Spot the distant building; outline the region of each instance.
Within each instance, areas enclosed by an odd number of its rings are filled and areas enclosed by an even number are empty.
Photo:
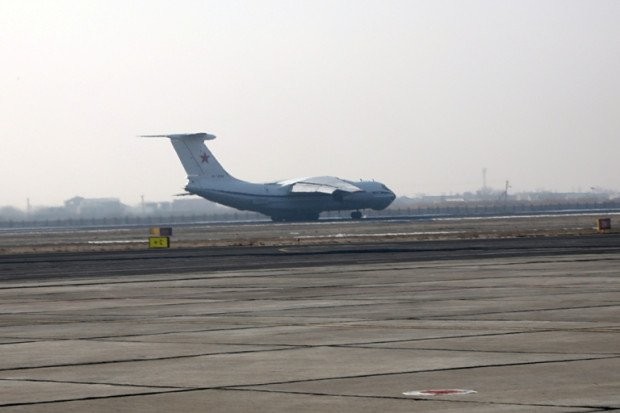
[[[89,199],[77,196],[64,202],[66,211],[71,215],[83,218],[93,218],[116,217],[124,216],[128,212],[128,207],[117,198],[93,198]]]
[[[22,211],[14,207],[10,206],[0,207],[0,221],[8,221],[21,220],[25,218],[26,214]]]
[[[185,198],[173,200],[171,207],[172,214],[203,214],[218,213],[239,212],[231,208],[220,205],[202,198],[190,197],[185,197]]]

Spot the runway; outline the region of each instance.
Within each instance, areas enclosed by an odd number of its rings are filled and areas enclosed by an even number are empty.
[[[250,247],[223,247],[157,250],[132,250],[101,252],[55,253],[25,254],[0,256],[0,280],[36,280],[73,277],[172,274],[207,271],[291,268],[336,265],[412,262],[422,261],[518,257],[612,253],[620,253],[620,234],[605,234],[604,235],[470,240],[442,240],[392,243],[386,242],[363,244]]]
[[[233,246],[155,251],[145,250],[19,254],[0,257],[0,412],[139,412],[202,411],[303,412],[412,412],[591,412],[620,410],[620,239],[618,234],[540,237],[301,245]]]

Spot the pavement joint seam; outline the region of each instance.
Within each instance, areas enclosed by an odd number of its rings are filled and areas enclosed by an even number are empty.
[[[234,391],[244,391],[303,395],[353,398],[384,399],[404,401],[406,400],[417,401],[421,401],[433,403],[462,403],[482,405],[514,406],[531,407],[547,407],[570,408],[593,409],[599,409],[592,412],[614,410],[618,408],[602,406],[589,406],[534,403],[495,402],[491,401],[467,400],[462,399],[430,398],[403,396],[388,396],[366,395],[337,394],[329,393],[282,390],[260,389],[246,388],[220,387],[215,390]]]
[[[202,357],[228,355],[238,354],[253,353],[269,352],[287,350],[296,350],[296,347],[286,346],[291,348],[277,348],[233,351],[195,354],[147,358],[137,358],[97,361],[78,363],[64,363],[35,366],[27,366],[7,368],[0,368],[0,372],[20,371],[65,367],[76,367],[122,363],[149,362],[155,361],[170,360],[194,358]]]
[[[533,313],[543,312],[550,311],[573,310],[589,309],[610,308],[619,307],[620,304],[616,303],[612,303],[610,304],[599,305],[581,306],[559,307],[552,308],[532,309],[521,310],[503,311],[497,311],[481,313],[470,313],[448,314],[440,316],[431,316],[433,315],[426,316],[430,319],[443,319],[443,317],[463,317],[482,316],[504,314]]]
[[[355,344],[351,345],[347,344],[340,344],[336,345],[329,345],[330,347],[355,348],[369,349],[398,350],[434,351],[441,352],[453,352],[457,353],[461,352],[466,353],[495,354],[527,354],[546,355],[583,356],[588,355],[593,357],[596,356],[602,356],[599,358],[620,357],[620,353],[616,352],[604,352],[598,353],[584,352],[572,353],[568,352],[536,351],[517,351],[483,350],[461,349],[437,348],[407,347],[389,347],[375,346],[360,344]]]
[[[119,387],[134,387],[143,388],[166,389],[187,389],[186,386],[172,386],[154,385],[141,385],[126,383],[97,382],[66,380],[41,379],[27,378],[0,378],[0,381],[14,381],[21,382],[44,383],[70,384],[89,385],[97,385]]]
[[[234,389],[244,387],[258,387],[274,385],[302,383],[307,383],[334,380],[353,379],[373,377],[381,377],[408,374],[416,374],[438,372],[457,371],[478,369],[487,368],[497,368],[519,366],[524,366],[561,363],[568,363],[586,361],[610,360],[620,358],[620,356],[605,357],[588,357],[572,359],[547,360],[523,362],[465,366],[440,368],[436,369],[410,370],[395,372],[372,373],[348,375],[344,376],[303,379],[262,383],[239,385],[221,386],[227,388]]]
[[[71,402],[95,400],[108,399],[112,399],[128,397],[135,397],[155,395],[174,393],[179,393],[191,391],[194,389],[177,389],[166,391],[136,393],[110,395],[106,396],[88,396],[80,398],[76,398],[52,400],[25,402],[20,402],[0,404],[0,408],[8,407],[27,406],[38,405],[55,404]]]

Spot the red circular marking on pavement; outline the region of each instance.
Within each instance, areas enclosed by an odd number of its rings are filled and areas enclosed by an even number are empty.
[[[477,392],[473,390],[459,389],[427,389],[429,390],[424,390],[405,392],[402,394],[409,396],[431,396],[452,395],[459,395],[472,394]]]

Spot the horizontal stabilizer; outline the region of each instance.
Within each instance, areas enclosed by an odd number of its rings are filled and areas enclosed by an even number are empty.
[[[156,135],[140,135],[140,137],[155,138],[164,138],[179,139],[190,138],[206,140],[212,140],[216,138],[216,136],[211,134],[205,133],[184,133],[180,134]]]

